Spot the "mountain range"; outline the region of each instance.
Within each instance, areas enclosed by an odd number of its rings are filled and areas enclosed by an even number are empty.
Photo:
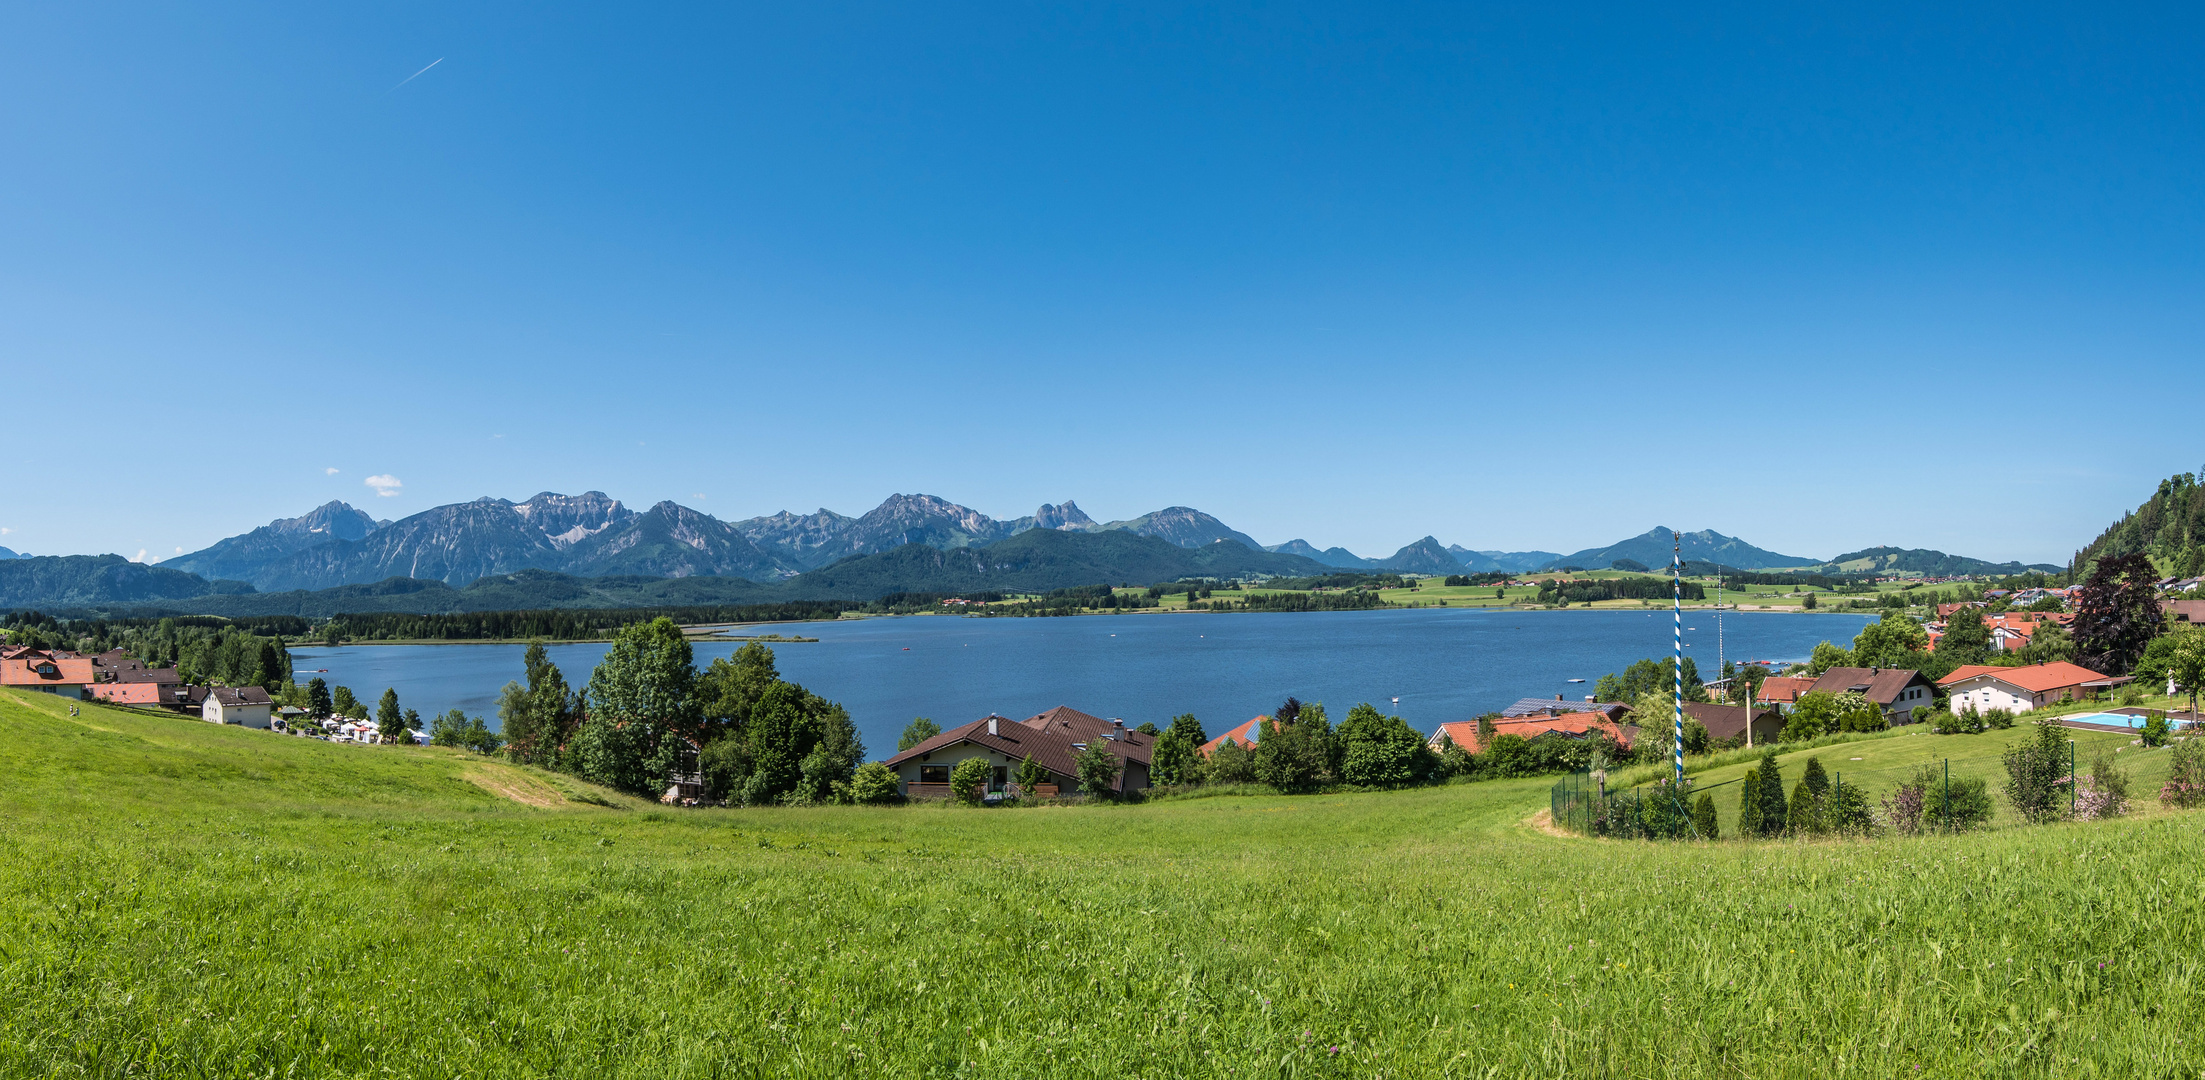
[[[336,501],[147,568],[110,555],[0,559],[0,607],[163,603],[188,600],[241,613],[358,605],[344,610],[482,610],[481,604],[727,603],[779,599],[866,599],[901,591],[1037,590],[1101,582],[1151,583],[1193,576],[1301,576],[1343,569],[1426,574],[1663,567],[1672,555],[1667,527],[1579,552],[1475,550],[1425,536],[1380,559],[1297,540],[1266,546],[1200,510],[1177,505],[1125,520],[1097,522],[1069,500],[1005,521],[930,494],[895,494],[863,515],[781,513],[729,522],[667,500],[639,512],[598,491],[574,495],[544,492],[519,503],[493,497],[440,506],[391,522]],[[1745,569],[1808,568],[1830,572],[2011,573],[2027,568],[1914,549],[1873,548],[1824,561],[1772,552],[1710,530],[1678,537],[1685,560]]]

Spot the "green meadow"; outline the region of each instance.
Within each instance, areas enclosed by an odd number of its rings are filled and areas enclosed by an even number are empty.
[[[2203,815],[2156,811],[2109,823],[1998,827],[1969,836],[1865,841],[1639,844],[1554,836],[1538,827],[1550,780],[1480,783],[1392,793],[1174,798],[1138,805],[1006,810],[824,808],[677,812],[449,750],[340,746],[90,705],[0,691],[0,1075],[248,1077],[1706,1077],[2178,1077],[2205,1071]],[[1995,765],[1994,735],[1891,736],[1810,751],[1886,777],[1973,739]]]

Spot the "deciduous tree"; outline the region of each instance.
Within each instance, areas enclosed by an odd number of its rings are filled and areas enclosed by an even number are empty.
[[[2124,674],[2131,670],[2160,630],[2164,620],[2156,589],[2157,574],[2148,556],[2139,552],[2100,561],[2077,595],[2072,631],[2078,650],[2080,665],[2105,674]]]

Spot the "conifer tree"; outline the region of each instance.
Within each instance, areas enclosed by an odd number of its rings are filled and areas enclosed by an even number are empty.
[[[1806,779],[1802,779],[1795,787],[1790,800],[1788,813],[1791,832],[1802,835],[1818,834],[1823,830],[1822,797],[1812,789]]]
[[[1814,793],[1818,799],[1827,797],[1830,789],[1829,776],[1817,758],[1811,756],[1804,765],[1801,783]]]
[[[1751,837],[1759,835],[1761,830],[1761,801],[1759,793],[1759,772],[1757,768],[1749,768],[1744,776],[1741,795],[1739,832],[1742,837]]]
[[[1788,806],[1779,765],[1774,750],[1767,750],[1756,767],[1759,774],[1758,792],[1760,809],[1759,831],[1761,835],[1770,836],[1782,835],[1786,829]]]
[[[1692,815],[1693,826],[1700,838],[1710,840],[1719,839],[1719,828],[1716,808],[1712,795],[1708,793],[1702,793],[1695,802]]]

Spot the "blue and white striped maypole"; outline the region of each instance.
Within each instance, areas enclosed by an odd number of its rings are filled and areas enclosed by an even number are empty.
[[[1676,781],[1680,786],[1684,775],[1683,742],[1681,624],[1681,537],[1673,530],[1673,560],[1672,565],[1674,622],[1673,641],[1673,666],[1674,680],[1673,703],[1673,761]]]

